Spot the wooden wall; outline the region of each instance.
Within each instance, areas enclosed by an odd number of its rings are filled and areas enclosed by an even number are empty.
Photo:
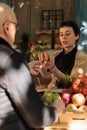
[[[18,33],[17,31],[16,42],[21,42],[21,38],[22,34],[26,32],[29,35],[29,39],[34,40],[36,39],[36,31],[40,29],[40,16],[41,10],[48,10],[63,9],[64,11],[64,19],[66,20],[71,19],[75,20],[76,16],[76,14],[75,9],[76,11],[75,4],[75,0],[12,0],[12,6],[14,9],[18,19],[18,21],[21,26],[21,27],[19,31]]]

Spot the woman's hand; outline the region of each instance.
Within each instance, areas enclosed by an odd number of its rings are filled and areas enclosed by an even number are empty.
[[[52,69],[53,67],[54,65],[55,67],[54,58],[55,57],[50,57],[48,53],[44,52],[45,53],[40,53],[38,56],[39,60],[42,61],[43,65],[48,69]]]

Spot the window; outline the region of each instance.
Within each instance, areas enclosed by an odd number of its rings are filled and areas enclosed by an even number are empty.
[[[40,25],[40,29],[46,29],[44,30],[49,29],[57,29],[59,27],[60,21],[61,23],[64,19],[64,11],[62,10],[42,10],[41,13],[41,18]]]

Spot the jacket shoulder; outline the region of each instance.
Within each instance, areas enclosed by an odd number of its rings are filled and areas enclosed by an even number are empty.
[[[87,57],[87,55],[84,51],[80,50],[78,50],[76,54],[76,57],[78,58],[81,57],[79,58],[83,57],[81,58]]]

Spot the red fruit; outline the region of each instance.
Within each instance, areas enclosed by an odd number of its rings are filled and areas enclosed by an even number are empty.
[[[85,95],[87,95],[87,76],[83,75],[79,75],[73,80],[72,84],[72,88],[75,93],[81,93]]]
[[[63,90],[62,93],[61,98],[62,96],[62,98],[65,103],[65,105],[69,104],[71,99],[72,94],[70,90]]]
[[[85,96],[83,94],[79,93],[72,95],[72,103],[78,107],[85,104],[86,100]]]

